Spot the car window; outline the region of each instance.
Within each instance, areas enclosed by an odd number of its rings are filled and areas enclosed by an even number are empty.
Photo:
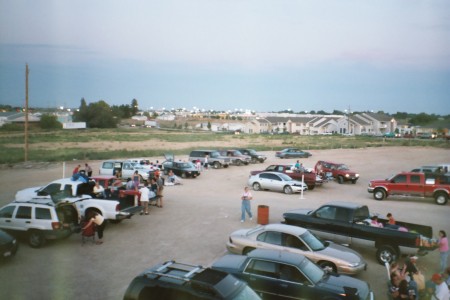
[[[330,206],[325,206],[317,210],[315,215],[319,218],[326,219],[335,219],[336,211],[336,207]]]
[[[275,170],[277,166],[272,165],[266,168],[267,171],[271,171]]]
[[[406,175],[399,175],[395,177],[394,177],[392,181],[394,182],[392,183],[405,183],[406,181]]]
[[[283,246],[292,248],[299,249],[304,251],[308,251],[309,250],[303,242],[297,236],[289,234],[283,233],[283,239],[282,237],[283,242]]]
[[[282,166],[278,166],[276,170],[279,172],[282,172],[283,171],[283,167]]]
[[[16,206],[12,205],[14,206],[10,206],[4,207],[4,208],[0,210],[0,218],[11,218],[15,209]]]
[[[266,173],[262,173],[258,175],[260,176],[259,177],[262,179],[270,179],[270,175],[269,177],[270,174]]]
[[[245,273],[249,273],[273,278],[278,279],[277,264],[274,262],[262,260],[254,259],[252,259],[250,263],[249,263],[244,271]]]
[[[130,163],[124,163],[123,165],[123,169],[126,170],[132,170],[133,168],[132,164]]]
[[[216,158],[220,157],[220,153],[216,151],[215,152],[211,152],[210,157],[212,158]]]
[[[31,207],[29,206],[19,206],[19,207],[16,214],[16,218],[19,219],[31,219]]]
[[[337,208],[336,207],[336,212],[335,219],[339,221],[343,221],[345,222],[350,220],[350,211],[348,209],[341,207]]]
[[[280,177],[278,175],[272,174],[268,174],[268,179],[278,181],[282,181]]]
[[[419,184],[421,183],[420,178],[421,180],[421,176],[419,175],[411,175],[410,178],[410,182],[413,183]]]
[[[111,162],[104,162],[102,168],[107,169],[112,169],[113,167],[113,163]]]
[[[281,280],[289,281],[295,283],[302,283],[300,284],[308,283],[307,279],[295,266],[283,264],[279,264],[279,275]]]
[[[51,214],[50,209],[44,208],[36,208],[35,211],[35,217],[36,219],[47,220],[51,220]]]
[[[268,231],[258,235],[257,240],[259,241],[281,246],[282,244],[282,233],[278,232],[270,231]]]
[[[61,189],[61,184],[57,183],[53,183],[48,185],[40,191],[39,191],[38,195],[52,195],[60,191]]]

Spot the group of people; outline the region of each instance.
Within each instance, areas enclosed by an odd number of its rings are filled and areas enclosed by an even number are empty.
[[[148,181],[144,181],[144,186],[139,189],[140,195],[140,201],[143,208],[140,214],[143,215],[149,215],[149,205],[153,205],[162,208],[163,206],[163,199],[164,181],[160,176],[159,172],[155,172],[155,176],[150,179],[150,186]],[[154,201],[154,204],[150,203]]]
[[[439,272],[433,274],[429,280],[426,280],[423,274],[417,264],[418,256],[410,256],[405,262],[401,269],[399,262],[393,262],[390,267],[390,292],[391,298],[395,300],[399,299],[424,300],[450,300],[450,268],[447,264],[449,246],[446,232],[440,229],[438,241],[440,255]]]

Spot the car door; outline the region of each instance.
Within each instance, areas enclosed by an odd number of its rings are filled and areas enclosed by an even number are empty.
[[[392,184],[390,191],[389,190],[390,195],[405,195],[409,194],[407,184],[408,186],[407,179],[407,175],[405,174],[400,174],[391,179],[391,182],[395,184],[393,186]]]
[[[243,271],[243,278],[256,293],[263,295],[262,299],[286,299],[278,295],[279,286],[280,282],[279,281],[278,266],[276,262],[255,258],[250,258],[250,260]]]
[[[330,205],[325,205],[320,208],[313,213],[311,221],[314,222],[314,228],[309,229],[319,236],[326,240],[330,240],[334,241],[338,243],[348,243],[348,230],[350,230],[351,225],[348,221],[344,221],[343,212],[338,209],[340,208]]]
[[[424,187],[421,181],[422,176],[419,174],[415,175],[409,174],[408,177],[408,181],[407,188],[409,195],[416,196],[423,196],[424,192]]]
[[[132,178],[134,172],[134,168],[132,164],[133,163],[128,162],[124,162],[122,168],[122,177],[125,178]]]
[[[29,205],[18,205],[18,206],[11,220],[12,228],[12,229],[17,230],[25,230],[29,228],[33,225],[32,222],[32,207]]]
[[[13,224],[12,218],[15,213],[16,207],[18,206],[14,205],[7,205],[0,210],[0,228],[6,229],[9,230],[13,230],[14,222]]]
[[[257,245],[257,247],[260,248],[276,250],[284,250],[284,248],[282,244],[282,234],[281,232],[271,231],[265,231],[261,233],[256,237]]]
[[[304,274],[299,270],[296,266],[283,263],[277,263],[278,267],[279,277],[279,283],[278,287],[277,292],[279,299],[320,299],[320,297],[316,297],[314,287]]]
[[[283,184],[282,180],[278,175],[274,174],[267,174],[267,189],[269,189],[273,191],[282,191],[283,189]]]

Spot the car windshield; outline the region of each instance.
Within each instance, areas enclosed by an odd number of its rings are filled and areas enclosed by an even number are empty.
[[[303,234],[300,237],[308,246],[313,251],[318,251],[322,250],[327,247],[322,243],[322,241],[321,240],[311,233],[311,232],[308,231]]]
[[[283,181],[292,181],[292,178],[289,176],[283,173],[278,173],[280,174],[276,174],[281,177]]]
[[[339,165],[335,168],[338,170],[349,170],[349,169],[346,165],[342,164]]]
[[[251,149],[247,150],[250,154],[255,155],[257,155],[257,152],[255,150]]]
[[[178,163],[178,167],[183,168],[195,168],[195,166],[190,162],[181,162],[183,163]]]
[[[324,277],[325,273],[322,269],[305,257],[299,266],[301,270],[312,282],[316,284],[317,283]]]

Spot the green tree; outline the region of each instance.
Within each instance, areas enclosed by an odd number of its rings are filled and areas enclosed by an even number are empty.
[[[212,125],[211,127],[211,123],[212,122],[208,121],[207,126],[208,130],[212,130],[211,129]]]
[[[74,122],[85,122],[88,115],[88,107],[84,98],[82,98],[81,101],[80,106],[78,110],[74,112],[73,119]]]
[[[131,103],[131,110],[132,116],[135,116],[137,113],[139,109],[138,106],[138,101],[135,99],[133,99]]]
[[[79,110],[74,116],[74,120],[84,122],[86,122],[86,126],[89,128],[115,128],[120,120],[120,118],[114,116],[110,107],[105,101],[101,100],[99,102],[91,103],[84,109],[82,108],[84,99],[82,99],[82,104]]]
[[[44,114],[41,116],[40,123],[40,127],[43,129],[60,129],[62,128],[62,124],[58,121],[56,115]]]

